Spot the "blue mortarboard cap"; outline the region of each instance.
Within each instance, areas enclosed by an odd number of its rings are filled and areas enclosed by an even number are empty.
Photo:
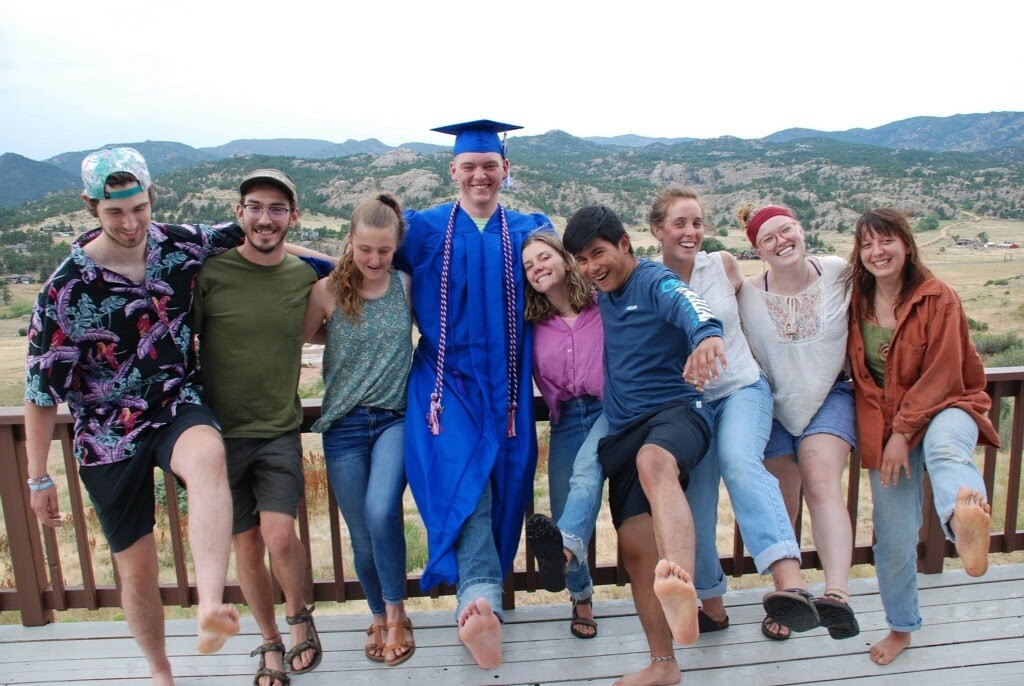
[[[499,139],[499,134],[514,130],[522,129],[522,126],[486,120],[474,121],[434,128],[433,131],[457,136],[453,151],[455,155],[467,152],[474,152],[481,153],[494,152],[506,157],[503,139]]]

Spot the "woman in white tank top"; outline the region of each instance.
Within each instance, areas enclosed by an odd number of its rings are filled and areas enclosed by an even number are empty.
[[[774,398],[774,422],[765,453],[767,468],[780,479],[792,521],[799,510],[799,484],[801,480],[812,523],[812,532],[825,574],[825,592],[813,600],[822,622],[834,639],[849,638],[859,634],[858,623],[848,603],[847,585],[852,557],[853,533],[844,500],[841,481],[849,453],[856,442],[852,390],[843,373],[846,356],[849,293],[841,276],[847,262],[839,257],[807,257],[804,230],[790,209],[772,204],[758,209],[746,204],[736,213],[758,255],[771,269],[744,281],[738,299],[743,326],[752,352],[771,385]]]

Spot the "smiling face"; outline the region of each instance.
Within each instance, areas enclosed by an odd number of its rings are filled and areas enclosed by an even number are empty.
[[[788,266],[798,262],[804,258],[806,249],[804,234],[799,222],[790,217],[780,215],[769,219],[760,227],[756,240],[756,251],[759,257],[774,268]]]
[[[524,247],[522,253],[523,267],[528,283],[538,292],[544,294],[560,287],[564,290],[569,266],[557,250],[547,243],[540,239],[530,241]]]
[[[395,227],[385,227],[381,228],[357,224],[352,229],[349,238],[353,256],[353,262],[363,278],[364,287],[380,283],[384,280],[390,278],[391,265],[397,246],[397,236]]]
[[[603,292],[612,292],[622,287],[637,265],[636,259],[630,251],[629,237],[625,235],[615,244],[604,239],[598,238],[593,240],[574,256],[581,273]]]
[[[660,225],[652,226],[652,232],[662,245],[665,265],[688,264],[694,261],[696,254],[700,251],[705,232],[703,214],[700,205],[695,199],[681,198],[673,203],[667,210],[664,222]]]
[[[289,196],[281,189],[274,185],[264,184],[250,188],[236,207],[236,218],[245,233],[246,240],[241,249],[250,256],[266,256],[283,254],[283,248],[288,230],[298,219],[299,213],[297,208],[293,208]]]
[[[103,199],[96,202],[94,213],[100,223],[103,237],[123,249],[129,250],[136,249],[145,243],[152,216],[152,207],[148,193],[138,193],[128,197],[116,199]],[[109,192],[124,191],[139,184],[135,183],[122,186],[105,186]],[[87,206],[91,207],[87,199]]]
[[[459,186],[460,199],[472,216],[479,218],[489,218],[498,205],[498,196],[502,182],[509,170],[509,163],[497,153],[479,153],[467,152],[458,154],[450,165],[450,174]]]
[[[897,284],[902,281],[904,267],[911,250],[900,237],[894,234],[882,234],[867,230],[862,233],[858,246],[859,258],[865,269],[875,277],[878,282]]]

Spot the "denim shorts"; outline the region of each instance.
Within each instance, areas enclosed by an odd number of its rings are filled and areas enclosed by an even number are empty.
[[[777,419],[773,419],[772,429],[765,451],[765,459],[787,455],[796,456],[800,442],[806,437],[817,434],[828,434],[836,436],[848,443],[853,449],[856,445],[855,407],[851,382],[837,381],[832,387],[822,404],[800,436],[791,435]]]

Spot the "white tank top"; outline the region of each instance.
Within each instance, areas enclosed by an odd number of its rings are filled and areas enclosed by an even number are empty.
[[[719,379],[707,385],[704,390],[705,400],[710,402],[724,397],[756,382],[760,374],[760,370],[752,354],[742,330],[735,288],[726,274],[721,254],[717,252],[710,254],[702,251],[697,254],[689,286],[707,302],[711,310],[723,324],[725,352],[728,368],[723,370]]]
[[[739,310],[751,351],[769,381],[774,397],[774,415],[791,435],[801,435],[824,401],[845,362],[850,294],[840,277],[847,264],[844,259],[833,256],[820,257],[820,278],[803,292],[792,296],[785,296],[766,291],[764,279],[760,274],[745,281],[738,295]]]

